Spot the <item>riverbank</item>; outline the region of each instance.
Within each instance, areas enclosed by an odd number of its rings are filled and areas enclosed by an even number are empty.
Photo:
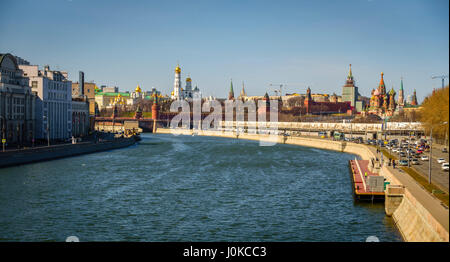
[[[67,144],[55,145],[48,147],[39,147],[20,150],[12,150],[4,152],[0,152],[0,168],[5,167],[51,160],[85,154],[127,147],[136,143],[136,139],[133,137],[128,138],[119,138],[112,140],[95,143],[96,142],[84,142],[73,144]]]
[[[409,175],[402,173],[387,166],[383,166],[380,171],[380,175],[384,176],[391,185],[397,185],[404,186],[405,190],[402,201],[398,208],[394,211],[392,216],[405,241],[412,242],[449,242],[449,211],[435,198],[418,185]],[[282,143],[337,151],[356,155],[365,160],[375,159],[377,156],[375,150],[362,144],[349,143],[345,142],[314,138],[283,136],[273,136],[258,134],[238,134],[231,132],[209,131],[195,131],[194,135],[223,137],[252,140],[276,143]],[[193,130],[177,130],[177,134],[189,135],[193,134]],[[161,133],[172,134],[173,130],[167,129],[158,129],[156,133]]]

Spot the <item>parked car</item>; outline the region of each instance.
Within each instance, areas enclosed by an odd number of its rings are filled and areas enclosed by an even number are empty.
[[[323,138],[327,138],[328,136],[326,132],[319,132],[318,136],[319,134],[319,137]]]
[[[446,162],[444,158],[441,158],[437,159],[437,162],[440,164],[444,163],[445,162]]]
[[[445,162],[446,163],[443,163],[441,167],[443,171],[449,171],[449,163]]]
[[[428,156],[424,155],[422,157],[421,155],[421,160],[424,161],[428,161],[429,160]]]
[[[419,165],[419,162],[417,158],[414,158],[410,160],[410,163],[413,165]]]
[[[408,161],[406,160],[399,160],[399,162],[398,162],[400,166],[408,166]]]
[[[444,153],[448,153],[447,148],[443,148],[442,151]]]

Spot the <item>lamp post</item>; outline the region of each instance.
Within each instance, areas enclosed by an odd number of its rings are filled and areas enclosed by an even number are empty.
[[[3,153],[5,150],[6,140],[5,136],[6,124],[6,119],[2,116],[0,116],[2,120],[2,141]]]
[[[47,116],[43,116],[43,119],[46,119],[46,130],[47,134],[48,146],[50,146],[50,142],[49,127],[49,118]]]
[[[429,184],[431,184],[431,174],[432,166],[431,168],[432,156],[432,144],[433,142],[432,137],[432,133],[433,127],[431,124],[430,135],[430,146],[429,163]],[[438,124],[440,125],[445,125],[449,122],[442,122],[440,123]]]
[[[351,141],[353,141],[353,137],[352,128],[352,120],[350,120],[350,125],[351,139],[350,137]]]

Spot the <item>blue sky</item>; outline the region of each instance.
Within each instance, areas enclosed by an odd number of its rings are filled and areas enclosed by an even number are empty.
[[[155,87],[166,93],[172,92],[175,66],[179,60],[184,80],[188,73],[204,94],[225,97],[229,89],[229,82],[232,77],[236,92],[240,91],[244,80],[248,95],[274,94],[269,83],[287,83],[287,88],[283,91],[303,93],[309,85],[314,93],[341,93],[348,70],[348,64],[352,64],[353,73],[361,94],[369,96],[372,89],[378,87],[380,72],[384,72],[386,87],[398,89],[402,75],[407,96],[416,88],[419,100],[441,85],[441,80],[431,80],[432,75],[449,74],[449,0],[405,0],[385,1],[381,0],[279,1],[139,1],[37,0],[1,0],[0,33],[0,52],[10,52],[38,65],[50,64],[51,68],[68,71],[70,79],[77,81],[78,70],[84,71],[86,80],[93,80],[99,85],[115,85],[124,90],[133,90],[138,83],[145,91]]]

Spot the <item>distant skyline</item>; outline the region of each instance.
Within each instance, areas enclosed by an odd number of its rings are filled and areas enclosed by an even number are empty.
[[[25,0],[3,0],[1,4],[2,14],[0,18],[0,53],[11,53],[41,67],[47,64],[53,69],[68,71],[70,80],[78,81],[78,70],[85,71],[85,81],[93,80],[97,85],[119,86],[122,91],[132,91],[139,84],[144,91],[154,87],[169,95],[173,88],[174,70],[178,61],[182,69],[183,89],[188,73],[205,96],[227,97],[232,78],[235,94],[239,94],[244,80],[247,95],[275,94],[269,83],[287,83],[283,93],[304,93],[309,85],[313,93],[341,94],[350,64],[359,92],[368,97],[372,89],[377,87],[382,71],[388,91],[393,87],[398,92],[402,76],[406,97],[416,89],[419,102],[435,88],[441,87],[441,79],[430,79],[434,75],[449,75],[449,0],[398,0],[288,1],[149,1]]]

